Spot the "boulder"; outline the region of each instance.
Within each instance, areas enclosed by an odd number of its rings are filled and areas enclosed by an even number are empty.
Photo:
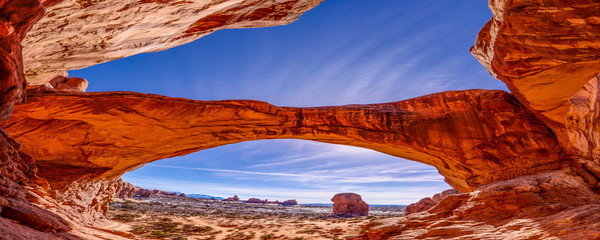
[[[362,200],[361,196],[355,193],[338,193],[330,200],[335,203],[333,205],[333,215],[339,215],[360,216],[367,216],[369,211],[369,205]]]

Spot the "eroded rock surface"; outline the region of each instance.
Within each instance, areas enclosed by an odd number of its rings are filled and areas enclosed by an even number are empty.
[[[55,77],[65,75],[67,70],[78,69],[144,52],[159,51],[187,43],[218,30],[230,28],[249,28],[281,25],[293,22],[303,13],[318,5],[323,0],[247,0],[189,1],[91,0],[63,0],[47,8],[47,12],[44,17],[28,34],[24,42],[23,56],[26,68],[25,72],[30,85],[44,85]]]
[[[393,103],[312,108],[286,108],[255,101],[196,101],[133,93],[82,93],[87,85],[84,79],[68,78],[64,72],[143,52],[156,51],[186,43],[219,29],[269,26],[290,23],[321,0],[181,1],[162,1],[0,0],[0,121],[8,118],[14,104],[24,101],[25,78],[20,43],[47,7],[48,13],[24,41],[25,71],[32,85],[46,85],[31,89],[28,103],[17,106],[13,117],[2,125],[24,145],[0,135],[0,233],[10,239],[77,239],[70,232],[88,236],[95,236],[73,222],[91,224],[102,219],[109,201],[123,186],[119,176],[146,163],[222,145],[258,139],[295,138],[363,147],[435,166],[453,187],[466,193],[431,199],[420,211],[371,229],[361,238],[373,239],[390,237],[398,239],[430,238],[543,239],[563,238],[570,239],[599,238],[600,140],[598,133],[599,82],[597,66],[600,41],[599,2],[591,0],[562,1],[556,0],[491,0],[490,4],[494,17],[481,31],[472,52],[493,75],[506,83],[514,95],[499,91],[473,90],[441,93]]]
[[[562,144],[567,148],[571,147],[565,127],[566,114],[571,107],[570,98],[579,91],[597,74],[600,55],[600,28],[597,27],[600,22],[597,14],[600,10],[600,3],[593,0],[582,0],[572,1],[550,0],[537,1],[529,0],[494,0],[489,3],[494,16],[478,35],[476,44],[470,52],[496,77],[505,82],[513,94],[527,107],[533,110],[549,126],[554,130]]]
[[[436,194],[432,197],[430,197],[424,198],[415,203],[408,205],[405,210],[405,214],[408,215],[419,212],[425,211],[435,206],[448,196],[456,194],[459,194],[460,192],[454,189],[450,189]]]
[[[14,104],[23,102],[25,100],[24,91],[26,84],[23,69],[22,51],[20,43],[23,39],[28,31],[33,27],[33,24],[41,18],[43,13],[43,5],[37,0],[4,0],[0,2],[0,34],[0,121],[8,119],[12,110]]]
[[[333,203],[333,215],[356,216],[368,216],[369,209],[369,205],[364,202],[359,194],[353,193],[337,193],[331,200]]]
[[[260,139],[296,138],[363,147],[435,166],[452,186],[463,191],[473,191],[477,186],[519,176],[562,168],[561,150],[551,132],[509,94],[503,91],[472,90],[456,92],[445,92],[393,103],[310,108],[277,107],[263,102],[238,100],[226,101],[197,101],[146,94],[117,92],[97,93],[81,93],[58,91],[30,92],[27,103],[16,107],[12,118],[2,124],[8,132],[23,144],[23,149],[38,160],[39,172],[56,189],[82,179],[115,178],[126,172],[150,162],[227,144]]]
[[[473,192],[447,196],[436,206],[426,211],[412,214],[405,217],[390,219],[372,225],[368,233],[355,239],[596,239],[600,238],[600,197],[598,193],[589,188],[582,178],[569,170],[552,172],[538,175],[521,177],[488,185]]]

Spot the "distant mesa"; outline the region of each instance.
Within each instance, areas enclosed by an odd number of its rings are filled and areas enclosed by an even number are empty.
[[[335,203],[333,205],[333,216],[347,216],[351,217],[356,216],[368,216],[369,205],[364,202],[359,194],[353,193],[338,193],[330,200]]]
[[[284,205],[282,206],[287,206],[298,205],[297,201],[293,199],[289,200],[287,200],[280,204]]]
[[[192,194],[186,195],[185,193],[171,192],[166,191],[162,190],[153,189],[153,190],[143,188],[135,186],[132,184],[127,182],[123,182],[121,190],[117,196],[122,199],[133,198],[135,197],[140,198],[148,198],[154,196],[164,196],[183,197],[198,198],[215,199],[220,200],[224,198],[222,198],[201,194]]]
[[[250,198],[246,201],[244,202],[248,203],[252,203],[267,204],[277,204],[281,205],[286,206],[298,205],[297,201],[294,199],[287,200],[283,202],[277,201],[279,200],[273,201],[268,201],[268,199],[263,200],[256,198]],[[233,197],[236,198],[237,196],[237,195]],[[239,201],[239,198],[238,199]]]
[[[239,197],[236,195],[232,196],[234,197],[230,197],[224,200],[225,201],[235,201],[235,202],[239,201]]]

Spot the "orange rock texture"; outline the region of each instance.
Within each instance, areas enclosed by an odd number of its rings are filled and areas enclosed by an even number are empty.
[[[424,198],[415,203],[408,205],[405,210],[405,215],[409,215],[415,213],[425,211],[435,206],[448,196],[460,193],[460,192],[454,189],[450,189],[434,195],[434,196],[430,198],[431,197]]]
[[[482,185],[523,175],[562,168],[565,163],[562,159],[560,149],[552,133],[508,93],[501,91],[476,90],[440,93],[393,103],[310,108],[279,107],[256,101],[197,101],[146,94],[118,92],[94,93],[51,91],[29,91],[27,103],[16,106],[13,118],[1,124],[11,135],[23,144],[24,151],[36,158],[40,168],[39,175],[47,179],[55,190],[81,178],[95,179],[114,178],[155,160],[178,156],[205,149],[249,140],[290,138],[310,140],[363,147],[435,166],[452,186],[463,191],[471,191]]]
[[[597,66],[600,60],[600,28],[597,27],[600,22],[597,12],[600,11],[600,3],[593,0],[576,0],[572,1],[550,0],[491,0],[490,7],[494,16],[480,32],[475,45],[470,51],[488,70],[492,75],[506,83],[513,94],[526,106],[534,111],[557,135],[562,144],[567,148],[573,147],[566,132],[570,127],[566,115],[573,108],[571,98],[589,82],[597,80]]]
[[[543,174],[520,177],[491,184],[470,193],[465,193],[448,196],[435,206],[427,211],[411,214],[405,217],[389,219],[366,225],[367,233],[353,239],[499,239],[600,239],[600,195],[588,187],[577,174],[567,169]]]
[[[33,24],[41,18],[43,13],[43,5],[37,0],[4,0],[0,2],[0,19],[0,121],[9,118],[13,105],[24,101],[24,91],[26,84],[23,69],[22,51],[20,43],[23,39],[25,35],[33,26]]]
[[[368,216],[369,209],[369,205],[363,201],[361,196],[355,193],[337,193],[331,200],[333,203],[333,215],[342,216]]]
[[[512,93],[489,90],[471,90],[439,93],[392,103],[306,108],[279,107],[256,101],[197,101],[146,94],[118,92],[84,93],[88,81],[78,78],[68,78],[64,72],[143,52],[156,51],[186,43],[219,29],[269,26],[290,23],[322,0],[181,1],[155,0],[0,0],[0,98],[0,119],[8,134],[0,133],[0,234],[11,239],[74,239],[93,236],[92,229],[80,227],[102,221],[108,203],[124,186],[118,176],[150,162],[227,144],[260,139],[294,138],[362,147],[435,166],[448,183],[464,193],[432,199],[405,217],[368,227],[366,233],[357,239],[509,239],[599,239],[600,187],[599,80],[597,67],[600,44],[600,2],[589,0],[490,0],[490,8],[495,15],[479,34],[471,52],[493,75],[507,84]],[[43,85],[28,88],[27,103],[12,106],[25,100],[25,75],[30,85]],[[42,15],[45,7],[47,12],[37,25],[33,25]]]
[[[57,76],[66,76],[66,71],[82,68],[144,52],[160,51],[190,42],[218,30],[230,28],[248,28],[263,27],[287,24],[296,20],[301,14],[318,5],[323,0],[230,0],[208,1],[146,0],[55,0],[54,5],[47,8],[43,19],[39,21],[22,42],[24,46],[23,55],[26,76],[30,85],[44,85]]]

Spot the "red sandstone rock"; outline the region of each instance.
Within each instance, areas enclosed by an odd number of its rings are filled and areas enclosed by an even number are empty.
[[[460,190],[476,192],[446,196],[434,207],[369,231],[364,237],[371,239],[393,237],[400,239],[429,238],[565,238],[572,239],[599,238],[599,198],[592,188],[600,184],[600,141],[598,125],[599,93],[597,71],[599,40],[597,14],[600,4],[590,0],[565,1],[495,0],[489,2],[495,16],[482,31],[472,52],[494,75],[505,82],[521,103],[505,92],[478,90],[442,93],[395,103],[316,108],[284,108],[253,101],[199,102],[148,95],[118,93],[96,94],[33,93],[31,102],[19,107],[14,119],[4,125],[24,144],[23,151],[34,157],[19,151],[18,143],[10,138],[0,138],[0,175],[1,215],[20,221],[22,226],[0,217],[0,236],[15,239],[49,239],[69,236],[39,232],[66,229],[53,225],[61,218],[49,212],[37,213],[32,201],[71,217],[91,221],[101,218],[111,197],[121,189],[120,174],[152,161],[226,144],[256,139],[295,138],[360,146],[436,166],[449,183]],[[239,9],[220,8],[204,15],[184,14],[169,19],[178,21],[190,17],[194,21],[173,23],[186,27],[166,30],[163,23],[134,22],[157,27],[152,31],[121,23],[129,35],[107,34],[118,42],[102,45],[106,38],[90,34],[69,35],[65,25],[74,29],[94,21],[109,21],[107,17],[95,15],[85,17],[70,9],[100,10],[112,14],[117,11],[105,11],[128,1],[64,1],[0,0],[0,47],[0,120],[8,118],[13,104],[23,100],[24,77],[19,43],[34,22],[41,16],[43,6],[54,6],[43,22],[28,37],[26,52],[32,83],[44,83],[76,65],[88,65],[141,52],[168,48],[224,27],[255,27],[254,20],[279,24],[296,18],[319,1],[293,1],[275,6],[271,1],[244,2]],[[132,18],[174,7],[167,2],[135,1],[126,11],[138,11],[143,4],[149,10]],[[76,79],[68,82],[66,78],[52,86],[58,89],[81,88],[83,81]],[[67,49],[58,51],[51,46],[58,41]],[[74,39],[75,45],[52,37]],[[48,182],[35,176],[38,168]],[[556,169],[567,169],[561,172],[543,173]],[[138,29],[148,36],[131,32]],[[131,21],[125,16],[118,21]],[[38,226],[37,230],[25,226]]]
[[[234,197],[230,197],[224,200],[225,201],[237,201],[235,202],[239,201],[239,197],[236,195],[232,196]]]
[[[267,200],[263,200],[256,198],[250,198],[245,202],[250,203],[263,203],[263,204],[268,202]]]
[[[128,182],[122,182],[122,187],[117,196],[119,198],[125,199],[129,198],[133,198],[134,195],[138,189],[132,184]]]
[[[577,0],[573,1],[551,0],[534,1],[530,0],[494,0],[489,3],[494,16],[478,35],[476,44],[471,50],[474,56],[496,77],[506,83],[511,92],[527,107],[533,110],[557,134],[559,142],[571,152],[582,146],[569,141],[567,114],[573,108],[571,98],[589,82],[595,80],[598,73],[597,66],[600,62],[600,28],[597,27],[598,17],[596,13],[600,11],[600,3],[592,0]],[[587,135],[592,145],[600,146],[600,139]],[[582,129],[578,125],[574,131],[586,132],[587,128]],[[596,103],[591,102],[587,111]],[[590,102],[597,98],[590,98]]]
[[[12,119],[2,124],[9,133],[22,143],[24,151],[36,158],[40,176],[46,178],[52,187],[58,190],[67,183],[80,179],[117,178],[125,172],[155,160],[183,155],[200,150],[237,142],[261,139],[292,138],[358,146],[435,166],[452,186],[463,191],[471,191],[480,185],[514,177],[562,168],[564,159],[554,136],[547,127],[526,110],[509,94],[502,91],[470,90],[458,92],[445,92],[392,103],[310,108],[279,107],[256,101],[196,101],[146,94],[117,92],[109,93],[29,92],[28,103],[16,106]]]
[[[55,89],[63,90],[64,91],[68,91],[85,92],[86,89],[88,85],[88,81],[84,79],[75,77],[73,77],[57,76],[51,80],[46,85]]]
[[[47,13],[29,33],[23,42],[24,48],[23,54],[27,79],[30,85],[43,85],[56,76],[62,75],[68,70],[80,69],[108,61],[122,58],[140,53],[159,51],[187,43],[221,29],[265,27],[288,24],[298,19],[300,15],[318,5],[323,0],[287,0],[283,1],[263,0],[250,0],[238,1],[234,0],[216,1],[151,1],[129,0],[62,0],[47,0],[43,3],[47,8]],[[0,23],[0,34],[3,27]]]
[[[355,193],[338,193],[330,200],[335,203],[333,205],[333,214],[336,215],[364,216],[368,216],[369,206],[362,200],[361,196]]]
[[[406,207],[405,211],[405,215],[408,215],[414,213],[425,211],[435,206],[445,198],[450,195],[459,194],[459,191],[453,189],[449,189],[444,191],[440,193],[435,194],[432,198],[427,197],[422,199],[416,203],[411,204]]]
[[[153,193],[152,190],[141,188],[140,188],[135,192],[134,196],[146,198],[150,197],[152,194]]]
[[[44,10],[40,2],[36,0],[4,0],[0,2],[0,15],[3,16],[0,20],[0,121],[8,119],[12,110],[13,104],[23,102],[25,98],[24,91],[26,84],[23,69],[23,62],[21,56],[21,42],[34,23],[42,17]]]
[[[475,192],[450,195],[445,198],[436,206],[426,211],[412,214],[405,217],[385,220],[379,225],[370,228],[367,233],[354,239],[434,239],[600,239],[600,195],[589,188],[582,178],[569,170],[565,170],[537,175],[521,177],[491,184],[481,188]]]
[[[298,205],[297,201],[293,199],[289,200],[287,200],[281,203],[283,205]]]
[[[12,200],[11,205],[2,207],[0,214],[0,216],[17,221],[21,224],[43,232],[65,232],[71,230],[67,223],[63,219],[48,211],[49,210],[42,209],[36,206]]]

